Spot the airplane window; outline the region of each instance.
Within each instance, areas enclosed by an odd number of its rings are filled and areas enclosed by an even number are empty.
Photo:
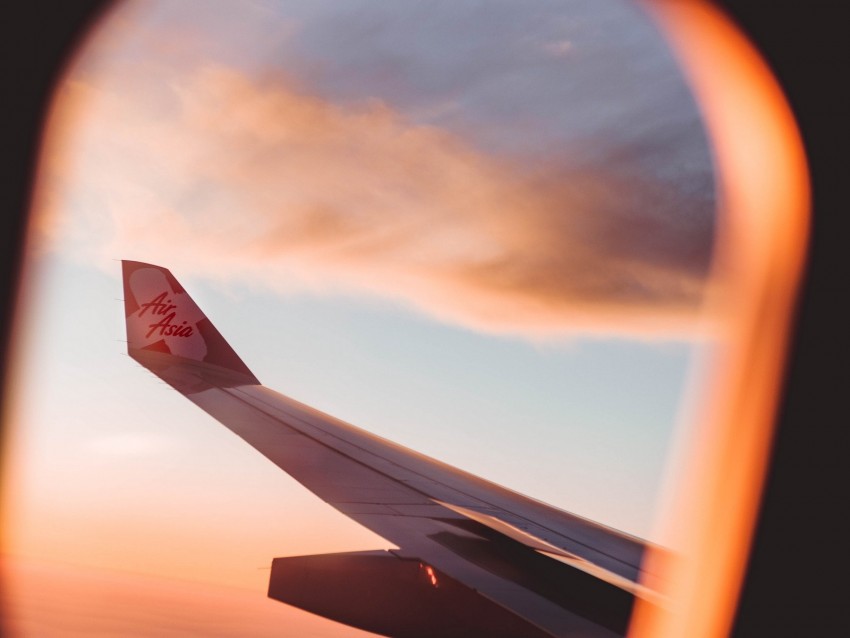
[[[705,62],[666,31],[680,15],[612,0],[466,2],[162,1],[119,3],[97,24],[57,87],[47,131],[28,243],[28,292],[20,334],[13,431],[7,436],[4,528],[7,622],[10,635],[164,635],[271,636],[440,635],[446,627],[405,634],[404,617],[453,618],[461,599],[482,617],[505,613],[505,635],[564,635],[569,627],[625,635],[634,601],[655,608],[665,600],[643,561],[649,548],[670,561],[677,551],[660,519],[676,496],[670,477],[682,471],[709,367],[734,336],[716,310],[739,298],[726,288],[745,267],[723,256],[728,224],[719,211],[737,202],[720,180],[728,149],[710,138],[715,106],[692,77]],[[292,578],[349,577],[368,599],[370,581],[420,585],[424,568],[433,587],[407,616],[406,607],[344,608],[291,588]],[[521,604],[469,592],[508,591],[530,592]],[[618,610],[611,618],[596,612],[598,599]]]

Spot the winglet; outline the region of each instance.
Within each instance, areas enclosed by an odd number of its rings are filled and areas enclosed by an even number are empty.
[[[195,303],[169,270],[162,267],[140,262],[123,260],[122,264],[126,323],[129,355],[134,356],[146,352],[159,352],[220,367],[245,376],[247,383],[259,384],[258,380]]]

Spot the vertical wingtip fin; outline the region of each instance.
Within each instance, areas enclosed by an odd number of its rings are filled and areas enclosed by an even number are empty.
[[[159,352],[213,365],[244,375],[249,383],[260,383],[168,269],[154,265],[135,261],[123,260],[122,265],[128,350],[131,355],[142,351]]]

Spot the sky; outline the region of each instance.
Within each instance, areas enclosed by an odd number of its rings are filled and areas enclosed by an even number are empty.
[[[13,428],[4,448],[4,552],[17,567],[19,602],[40,577],[57,593],[77,569],[93,586],[81,589],[95,618],[111,573],[129,589],[195,583],[197,596],[234,590],[234,617],[252,615],[249,592],[264,598],[271,558],[281,556],[385,548],[388,543],[337,513],[125,355],[120,258],[168,266],[263,384],[358,426],[553,505],[650,539],[672,441],[685,413],[688,381],[711,333],[700,311],[714,240],[714,186],[710,156],[697,108],[661,36],[633,4],[618,2],[265,2],[235,3],[186,1],[119,4],[103,21],[58,87],[40,170],[38,204],[30,232],[30,276],[21,328]],[[138,635],[170,635],[160,598],[132,619]],[[284,624],[306,622],[301,613],[276,603],[262,612]],[[329,622],[315,620],[314,636],[358,635]],[[63,635],[61,628],[25,629],[20,635]]]

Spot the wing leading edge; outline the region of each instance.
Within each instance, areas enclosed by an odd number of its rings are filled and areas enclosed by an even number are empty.
[[[266,388],[257,379],[166,268],[124,260],[123,271],[129,355],[192,401],[333,507],[398,547],[391,551],[274,559],[269,596],[356,627],[391,636],[624,636],[635,595],[658,603],[652,591],[641,584],[641,560],[647,544],[633,537],[534,500],[393,443]]]

